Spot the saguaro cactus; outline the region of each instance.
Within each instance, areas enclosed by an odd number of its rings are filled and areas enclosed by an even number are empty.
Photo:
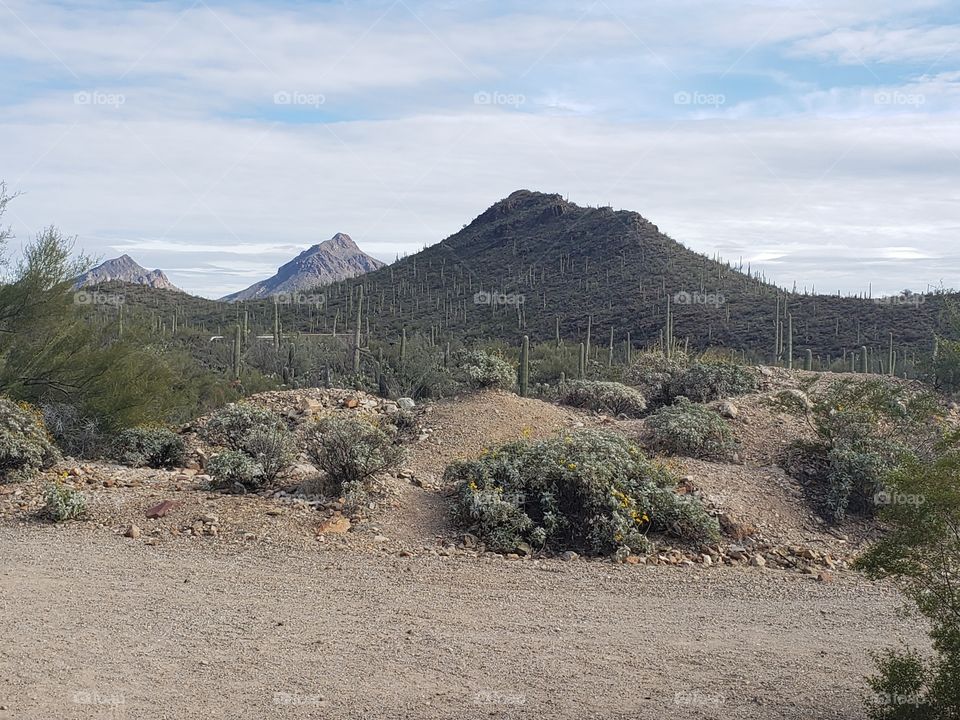
[[[861,346],[860,353],[861,367],[861,371],[864,375],[869,372],[868,351],[866,346]]]
[[[581,380],[585,378],[586,362],[586,346],[582,341],[579,345],[578,370],[577,378]]]
[[[525,335],[522,341],[519,365],[519,394],[524,397],[528,395],[529,373],[529,337]]]
[[[241,329],[238,323],[235,328],[232,358],[232,367],[233,377],[235,380],[239,380],[241,367]]]
[[[808,371],[813,371],[813,357],[812,350],[808,348],[805,353],[805,365],[804,369]]]

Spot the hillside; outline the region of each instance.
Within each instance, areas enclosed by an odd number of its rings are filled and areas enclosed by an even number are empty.
[[[385,266],[384,263],[361,251],[349,235],[338,232],[331,238],[306,250],[289,262],[281,266],[272,277],[254,284],[244,290],[226,296],[221,300],[229,302],[240,300],[256,299],[308,290],[337,281],[350,279]]]
[[[749,268],[742,270],[691,251],[637,213],[579,206],[554,195],[519,190],[492,206],[454,235],[420,252],[356,278],[316,288],[300,285],[300,290],[316,290],[309,303],[281,303],[279,311],[283,332],[332,333],[355,325],[355,300],[363,289],[364,325],[374,339],[395,343],[403,330],[450,339],[501,341],[515,346],[524,333],[534,340],[552,340],[557,332],[567,343],[584,341],[590,322],[592,350],[604,354],[612,332],[619,353],[628,333],[634,348],[656,343],[665,329],[668,297],[676,340],[698,350],[713,346],[736,349],[755,361],[772,362],[779,331],[779,360],[786,358],[792,316],[794,360],[801,365],[809,349],[816,367],[839,367],[844,354],[867,346],[872,370],[879,371],[888,356],[891,333],[899,368],[930,351],[934,330],[944,331],[943,312],[948,295],[933,295],[887,301],[794,292],[774,286]],[[220,334],[245,316],[253,332],[272,332],[274,307],[271,299],[246,300],[230,304],[186,296],[162,295],[147,288],[125,288],[127,309],[149,313],[157,328],[192,327],[207,335]]]

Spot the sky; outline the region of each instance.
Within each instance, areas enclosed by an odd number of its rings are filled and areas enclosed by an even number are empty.
[[[11,253],[51,223],[76,240],[76,248],[102,260],[126,253],[149,269],[162,268],[174,284],[194,294],[217,298],[264,278],[300,251],[343,231],[375,257],[388,261],[440,241],[517,188],[559,193],[575,203],[635,210],[690,248],[757,268],[785,287],[880,294],[960,284],[960,15],[955,0],[604,0],[539,2],[426,0],[325,2],[105,1],[0,0],[0,180],[19,195],[2,219],[14,231]]]

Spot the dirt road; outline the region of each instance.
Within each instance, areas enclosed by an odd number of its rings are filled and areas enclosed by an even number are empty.
[[[846,574],[829,583],[777,570],[625,566],[577,561],[567,563],[357,554],[334,549],[295,553],[259,544],[245,551],[217,545],[153,547],[81,528],[0,527],[0,719],[145,718],[732,718],[861,718],[862,676],[871,669],[868,653],[903,638],[923,642],[920,630],[894,615],[900,601],[892,590]]]

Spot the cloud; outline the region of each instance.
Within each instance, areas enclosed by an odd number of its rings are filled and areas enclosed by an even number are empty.
[[[746,5],[698,0],[559,2],[542,14],[514,1],[479,5],[432,2],[281,3],[85,2],[71,5],[5,0],[23,24],[0,6],[0,143],[4,180],[27,193],[10,206],[9,220],[21,238],[54,221],[96,255],[131,253],[141,264],[164,268],[178,286],[215,297],[266,276],[302,249],[343,230],[382,260],[438,242],[517,187],[559,192],[579,203],[637,209],[685,244],[710,254],[748,258],[785,284],[804,282],[824,290],[919,287],[960,271],[952,244],[957,232],[958,74],[936,66],[937,54],[952,59],[956,27],[934,22],[949,5],[942,1],[788,0]],[[855,55],[871,67],[851,69]]]

